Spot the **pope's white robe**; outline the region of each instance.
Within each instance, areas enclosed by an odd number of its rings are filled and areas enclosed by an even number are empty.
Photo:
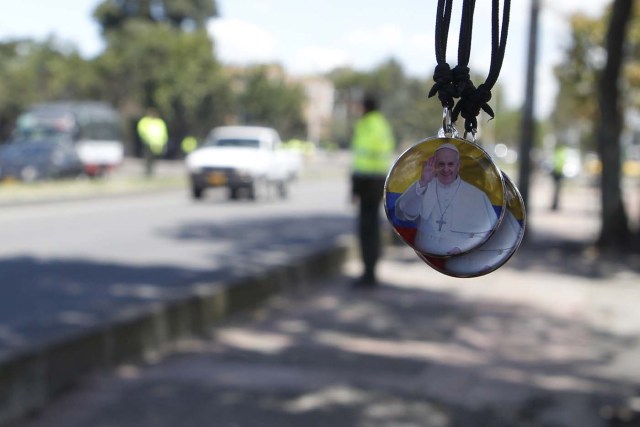
[[[425,187],[421,187],[418,181],[409,186],[396,202],[395,211],[398,218],[417,222],[417,231],[414,244],[414,248],[428,255],[434,255],[441,256],[449,254],[456,248],[461,252],[466,252],[482,244],[492,232],[497,222],[498,218],[486,194],[474,186],[458,178],[453,183],[445,186],[435,179]]]

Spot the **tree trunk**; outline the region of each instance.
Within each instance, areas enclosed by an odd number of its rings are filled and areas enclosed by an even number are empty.
[[[601,216],[602,226],[597,244],[599,248],[605,251],[628,250],[629,238],[629,231],[628,220],[623,201],[620,178],[621,174],[621,154],[620,137],[623,119],[623,111],[619,98],[620,93],[618,85],[620,78],[624,47],[628,23],[631,15],[633,0],[615,0],[606,40],[607,60],[599,82],[599,103],[600,119],[597,133],[599,154],[602,162],[601,185]]]
[[[538,27],[540,7],[540,0],[531,0],[530,13],[527,66],[525,98],[523,109],[521,125],[519,167],[520,165],[518,186],[526,209],[529,207],[529,195],[531,172],[531,152],[535,137],[534,103],[535,83],[535,71],[537,63],[537,49]]]

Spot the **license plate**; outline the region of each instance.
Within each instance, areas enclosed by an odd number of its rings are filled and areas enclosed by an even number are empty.
[[[10,176],[5,176],[4,178],[0,179],[0,182],[6,184],[14,184],[18,182],[18,181],[15,177],[8,175]]]
[[[225,173],[215,172],[214,173],[210,173],[207,178],[207,181],[209,185],[216,186],[221,186],[226,184],[227,180]]]

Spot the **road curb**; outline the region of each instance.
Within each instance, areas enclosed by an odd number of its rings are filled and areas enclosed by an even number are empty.
[[[257,306],[267,298],[283,290],[303,289],[320,280],[338,274],[352,250],[352,240],[350,236],[339,236],[331,242],[313,249],[306,254],[293,257],[285,264],[268,266],[249,276],[213,283],[198,284],[188,296],[122,315],[110,323],[101,325],[39,348],[34,347],[0,361],[0,425],[16,420],[43,407],[59,393],[71,387],[87,374],[129,362],[152,360],[169,351],[178,340],[191,336],[205,335],[219,322],[232,314]]]
[[[123,189],[93,193],[86,192],[65,194],[59,194],[34,198],[26,197],[0,198],[0,208],[6,208],[28,206],[33,206],[48,205],[56,203],[64,203],[94,200],[114,199],[119,198],[133,197],[165,192],[183,191],[187,194],[184,189],[184,185],[181,187],[168,185],[154,188],[135,188]]]

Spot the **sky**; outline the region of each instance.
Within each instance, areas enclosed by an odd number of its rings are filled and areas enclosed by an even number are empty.
[[[413,77],[431,79],[436,64],[434,33],[437,0],[324,0],[313,5],[301,0],[217,0],[220,16],[210,21],[208,28],[214,39],[217,57],[224,63],[238,65],[266,62],[280,62],[293,76],[321,73],[343,64],[364,71],[369,70],[391,58],[399,61],[407,74]],[[26,37],[42,40],[52,36],[77,48],[87,58],[98,55],[103,48],[99,28],[91,13],[102,0],[0,0],[5,3],[0,20],[0,41]],[[568,15],[577,11],[598,17],[612,0],[541,0],[540,28],[535,106],[537,116],[544,117],[550,113],[557,89],[552,72],[569,40]],[[525,88],[530,0],[513,0],[505,59],[498,81],[505,88],[507,103],[514,108],[522,105]],[[491,0],[477,0],[470,63],[471,72],[486,75],[489,68],[491,30],[490,26]],[[452,68],[457,62],[457,43],[461,1],[456,1],[448,41],[447,59]],[[425,95],[425,102],[438,102],[435,98],[427,100]]]

